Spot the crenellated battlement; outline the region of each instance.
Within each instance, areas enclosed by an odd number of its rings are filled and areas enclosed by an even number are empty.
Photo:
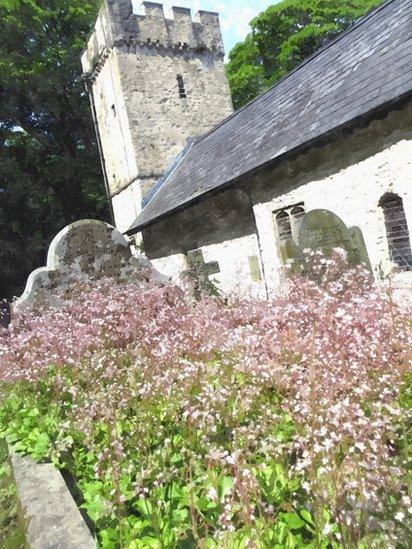
[[[163,4],[146,1],[142,3],[143,15],[133,13],[132,0],[105,0],[97,19],[94,30],[90,38],[82,59],[84,73],[91,73],[101,61],[107,51],[115,46],[130,45],[179,50],[185,49],[199,51],[210,51],[224,56],[224,50],[218,13],[199,10],[196,21],[192,19],[191,10],[187,8],[177,7],[172,8],[173,19],[165,18]]]

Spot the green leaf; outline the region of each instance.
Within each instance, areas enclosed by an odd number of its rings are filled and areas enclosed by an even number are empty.
[[[234,482],[233,478],[229,476],[225,476],[221,481],[219,486],[220,490],[220,497],[223,498],[230,492],[234,484]]]
[[[279,519],[283,522],[291,529],[299,529],[305,525],[304,521],[302,520],[298,514],[294,513],[284,513],[279,516]]]
[[[37,434],[36,432],[35,439],[36,441],[33,448],[31,452],[32,456],[36,459],[44,458],[48,456],[50,451],[50,439],[46,433]]]
[[[153,512],[153,507],[150,501],[146,499],[141,498],[134,502],[133,507],[140,512],[143,517],[151,517],[151,516]]]
[[[83,483],[81,486],[83,497],[85,501],[80,507],[85,509],[92,520],[96,522],[105,515],[105,499],[102,493],[104,486],[102,482],[98,481]]]
[[[241,107],[291,71],[301,62],[312,54],[372,8],[380,4],[382,0],[333,1],[309,0],[285,0],[269,7],[250,22],[251,31],[243,42],[237,43],[229,54],[229,62],[226,68],[235,108]]]
[[[305,509],[299,511],[300,516],[301,516],[306,523],[311,527],[311,531],[313,531],[314,524],[313,519],[310,513]]]

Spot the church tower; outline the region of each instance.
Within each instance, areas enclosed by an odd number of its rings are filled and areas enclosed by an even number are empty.
[[[177,156],[190,144],[190,140],[202,135],[233,112],[228,83],[224,71],[224,51],[218,14],[200,10],[197,21],[192,21],[190,9],[173,7],[173,19],[165,18],[163,5],[143,1],[144,15],[134,14],[131,0],[105,0],[82,59],[83,70],[91,100],[105,175],[107,191],[110,197],[117,227],[125,231],[136,218],[155,183],[161,178]]]

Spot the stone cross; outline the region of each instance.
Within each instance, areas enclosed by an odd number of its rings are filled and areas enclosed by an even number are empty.
[[[211,275],[219,273],[220,271],[219,263],[215,261],[207,263],[205,262],[202,250],[199,249],[187,252],[188,272],[189,276],[193,278],[195,282],[195,295],[198,296],[202,290],[209,291],[207,292],[215,293],[215,288],[209,278]]]

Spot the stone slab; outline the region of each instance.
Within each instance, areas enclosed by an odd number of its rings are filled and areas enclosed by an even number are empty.
[[[84,520],[59,471],[52,464],[39,464],[29,457],[22,457],[11,450],[11,461],[16,485],[23,512],[28,523],[26,538],[31,549],[96,549],[97,546]]]

